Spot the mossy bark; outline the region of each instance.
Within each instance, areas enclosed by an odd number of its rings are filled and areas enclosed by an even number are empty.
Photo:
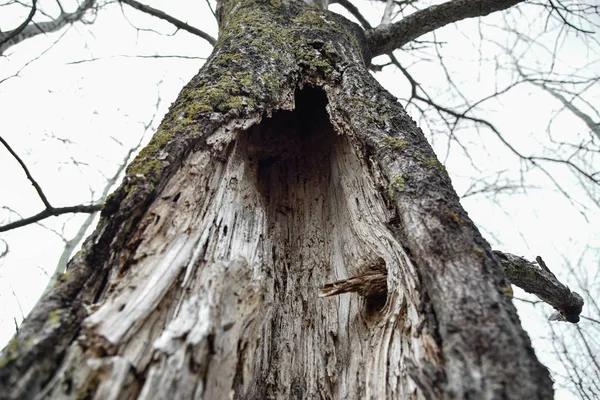
[[[447,174],[421,132],[395,99],[379,86],[365,67],[370,58],[361,29],[337,15],[295,2],[232,0],[219,4],[220,39],[203,68],[180,93],[150,144],[130,166],[124,183],[109,199],[98,227],[69,266],[69,274],[30,315],[5,355],[0,380],[5,398],[204,398],[208,399],[331,398],[474,398],[551,399],[552,385],[546,370],[537,360],[512,305],[502,291],[506,286],[498,260],[460,205]],[[359,274],[375,266],[387,274],[387,297],[376,303],[350,293],[327,299],[318,298],[319,289],[329,282]]]

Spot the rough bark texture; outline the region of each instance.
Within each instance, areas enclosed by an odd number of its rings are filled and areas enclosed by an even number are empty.
[[[560,315],[558,319],[575,323],[579,322],[584,302],[582,297],[577,293],[572,291],[565,285],[561,283],[545,264],[541,257],[536,258],[537,264],[515,255],[493,251],[501,262],[503,269],[508,280],[528,292],[535,294],[542,300],[551,305],[557,310]]]
[[[232,0],[219,6],[220,35],[211,58],[180,94],[150,144],[129,167],[126,181],[109,199],[98,228],[71,263],[63,279],[30,316],[3,354],[0,383],[3,398],[185,399],[398,398],[551,399],[553,386],[546,369],[538,362],[512,304],[501,288],[506,287],[499,261],[461,207],[446,172],[419,129],[393,97],[380,87],[364,66],[369,57],[361,29],[340,16],[296,3]],[[325,299],[317,297],[324,284],[374,270],[387,272],[387,296],[374,302],[350,293]]]
[[[428,7],[422,10],[417,11],[398,22],[388,25],[383,25],[368,32],[367,37],[369,47],[373,56],[390,53],[394,50],[401,47],[427,33],[447,25],[464,19],[485,16],[500,10],[505,10],[525,0],[452,0],[441,4]]]

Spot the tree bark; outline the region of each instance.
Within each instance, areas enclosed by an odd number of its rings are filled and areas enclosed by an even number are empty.
[[[498,259],[460,205],[447,174],[421,132],[399,104],[375,81],[366,68],[370,58],[362,29],[338,15],[295,2],[232,0],[219,4],[220,35],[213,52],[203,68],[182,91],[151,142],[129,167],[126,181],[108,200],[98,227],[72,262],[62,280],[34,310],[2,355],[0,390],[6,398],[184,399],[395,398],[551,399],[553,386],[546,369],[538,362],[509,298],[502,290],[507,284]],[[320,289],[334,281],[371,272],[386,273],[386,290],[324,298],[319,298]]]

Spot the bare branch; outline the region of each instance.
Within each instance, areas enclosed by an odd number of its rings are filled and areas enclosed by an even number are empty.
[[[553,306],[560,314],[564,320],[574,323],[580,321],[580,315],[584,302],[582,297],[577,293],[572,291],[565,285],[559,282],[555,275],[550,271],[539,255],[537,258],[539,264],[536,264],[516,255],[494,251],[494,253],[499,259],[504,270],[506,278],[512,283],[526,291],[534,294],[545,302]]]
[[[25,173],[28,179],[34,187],[40,198],[46,207],[47,208],[52,208],[48,200],[42,190],[40,186],[37,182],[32,176],[24,162],[22,160],[5,140],[0,135],[0,143],[2,143],[9,152],[16,160],[18,162]]]
[[[377,28],[367,33],[367,39],[372,57],[388,53],[427,33],[454,22],[469,18],[485,16],[494,12],[507,9],[523,1],[524,0],[454,0],[439,5],[435,5],[416,12],[393,24]]]
[[[543,167],[540,162],[554,163],[564,165],[579,176],[586,178],[592,185],[600,185],[599,171],[587,171],[569,159],[564,159],[532,155],[526,155],[519,151],[514,145],[510,143],[492,123],[487,120],[473,116],[467,115],[474,107],[493,96],[487,96],[483,99],[473,104],[463,111],[457,111],[441,105],[433,101],[420,86],[401,65],[390,52],[388,55],[394,64],[402,71],[409,81],[412,87],[411,97],[409,103],[413,100],[418,100],[433,107],[440,115],[452,133],[457,123],[461,120],[473,122],[486,127],[491,130],[506,147],[514,154],[522,160],[540,169],[571,202],[572,200],[568,194],[553,177]],[[442,114],[446,114],[456,119],[453,125]],[[505,92],[517,84],[512,84],[505,89],[496,93],[497,94]],[[417,88],[425,94],[425,98],[418,93]],[[468,157],[467,151],[465,154]]]
[[[577,293],[571,292],[567,286],[562,284],[550,271],[539,255],[537,259],[538,265],[523,258],[511,254],[494,251],[495,255],[499,258],[501,265],[508,280],[528,292],[537,295],[540,299],[549,304],[559,311],[564,320],[575,323],[579,321],[583,305],[583,298]],[[387,271],[382,260],[365,268],[362,273],[349,278],[326,284],[320,290],[319,297],[326,297],[339,295],[345,293],[355,293],[370,300],[385,298],[387,291]]]
[[[72,65],[88,63],[103,60],[115,58],[130,58],[151,59],[174,58],[180,59],[193,60],[206,60],[206,57],[193,56],[181,55],[159,55],[161,54],[147,55],[142,54],[136,55],[132,55],[123,54],[119,55],[115,55],[103,57],[97,57],[81,60],[66,62],[65,65]]]
[[[70,28],[67,28],[54,42],[43,51],[39,54],[30,60],[25,63],[18,71],[13,74],[2,79],[0,79],[0,85],[7,81],[13,78],[20,76],[21,72],[35,61],[39,60],[55,46],[65,35],[69,32]]]
[[[214,17],[216,18],[216,14],[211,4],[210,5],[210,0],[205,0],[207,5],[211,12]]]
[[[95,5],[95,0],[85,0],[74,12],[70,13],[61,12],[59,16],[53,20],[41,22],[33,22],[32,19],[36,11],[36,6],[37,0],[34,0],[31,11],[27,19],[16,29],[6,32],[0,32],[0,56],[9,48],[27,39],[41,34],[45,34],[57,31],[67,25],[81,20],[86,12]]]
[[[145,5],[134,0],[120,0],[121,3],[124,3],[138,10],[153,16],[164,20],[172,24],[179,29],[181,29],[200,37],[204,39],[214,46],[217,40],[210,35],[180,20],[175,18],[168,14],[162,11],[149,6]]]
[[[352,15],[358,20],[363,28],[367,30],[372,29],[371,25],[362,14],[358,8],[348,0],[337,0],[332,2],[329,4],[333,4],[337,3],[343,7]]]
[[[52,216],[57,216],[69,213],[94,213],[102,210],[104,204],[93,204],[89,205],[79,205],[64,207],[53,207],[47,208],[41,212],[33,216],[17,221],[0,226],[0,232],[4,232],[38,222]]]
[[[570,101],[563,96],[562,94],[545,84],[530,80],[529,82],[543,89],[561,102],[564,106],[566,108],[582,120],[593,133],[600,139],[600,123],[595,122],[590,116],[582,111]]]
[[[24,171],[28,179],[32,184],[46,208],[41,212],[33,216],[0,226],[0,232],[3,232],[24,226],[38,222],[51,216],[56,216],[69,213],[93,213],[99,211],[103,208],[103,204],[80,205],[65,207],[53,207],[49,202],[46,196],[37,181],[33,178],[24,162],[22,160],[4,139],[0,135],[0,141],[14,158],[15,158]]]
[[[8,254],[9,250],[9,246],[7,242],[3,239],[0,238],[0,243],[1,241],[4,245],[4,249],[1,253],[0,251],[0,258],[2,258],[6,256]]]
[[[386,26],[390,24],[392,19],[392,14],[394,10],[394,7],[395,3],[393,0],[389,0],[386,2],[386,6],[380,23],[380,26]]]
[[[16,37],[22,32],[23,32],[28,25],[32,20],[34,16],[37,11],[37,0],[33,0],[32,5],[30,12],[24,22],[15,29],[10,31],[6,33],[0,33],[0,55],[2,54],[5,46],[10,41]]]

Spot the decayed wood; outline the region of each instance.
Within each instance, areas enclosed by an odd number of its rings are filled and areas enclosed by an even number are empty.
[[[99,226],[69,266],[69,273],[30,316],[4,356],[0,377],[1,392],[8,398],[166,398],[247,399],[330,398],[550,398],[553,390],[546,369],[537,361],[511,303],[501,290],[506,285],[499,262],[461,207],[449,179],[423,135],[399,104],[376,83],[364,65],[369,56],[361,30],[341,17],[294,2],[286,4],[233,0],[219,4],[220,34],[213,54],[172,106],[151,143],[129,168],[127,180],[108,201]],[[374,304],[369,290],[357,289],[368,298],[348,295],[319,299],[319,289],[328,283],[363,275],[379,278],[385,270],[385,295]],[[375,294],[383,292],[380,278]]]
[[[494,254],[499,258],[504,274],[509,281],[530,293],[535,294],[542,300],[551,305],[557,310],[558,315],[552,315],[550,319],[568,321],[574,323],[579,322],[584,302],[582,297],[577,293],[570,290],[566,285],[562,284],[550,270],[540,256],[536,257],[536,263],[529,261],[522,257],[494,250]],[[321,289],[320,296],[324,297],[333,296],[345,293],[355,293],[368,299],[383,298],[387,295],[387,273],[383,261],[368,267],[357,276],[326,284]],[[512,291],[508,286],[503,289],[506,296],[512,296]]]
[[[368,267],[358,275],[353,277],[326,284],[320,290],[320,297],[326,297],[333,296],[345,293],[355,293],[368,299],[386,298],[387,294],[387,273],[384,261],[380,260],[376,263]]]

